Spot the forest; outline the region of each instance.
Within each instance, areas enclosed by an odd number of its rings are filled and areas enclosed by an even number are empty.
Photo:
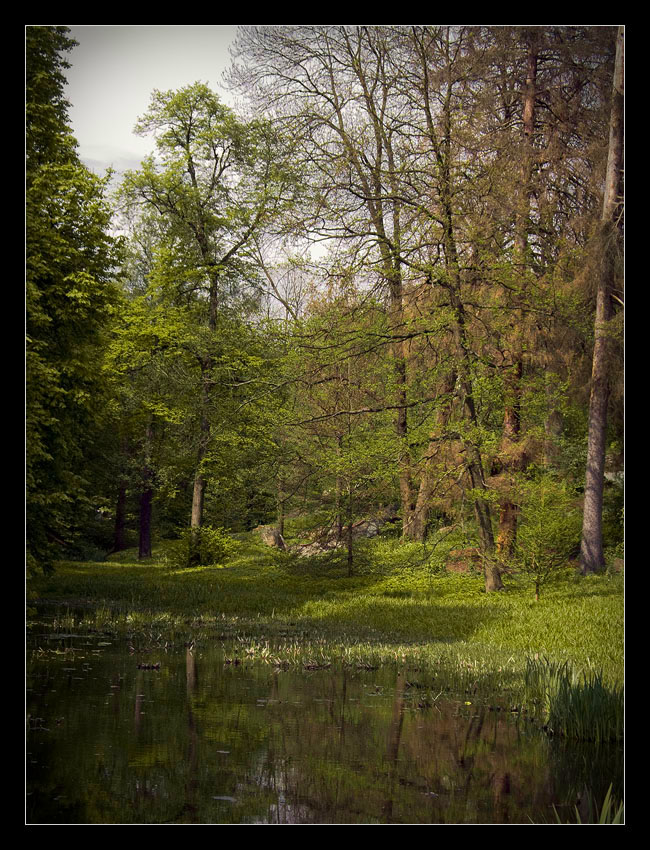
[[[449,554],[481,572],[487,593],[504,589],[514,572],[532,576],[536,590],[568,564],[583,577],[622,565],[624,537],[623,28],[607,26],[240,26],[226,82],[242,106],[232,109],[201,81],[175,91],[155,90],[134,131],[155,141],[155,153],[130,172],[97,176],[80,162],[64,88],[75,45],[66,26],[26,27],[26,550],[29,575],[49,574],[63,561],[97,561],[135,546],[144,561],[161,541],[173,541],[177,567],[191,568],[224,560],[236,538],[259,529],[274,546],[306,560],[330,553],[354,576],[364,540],[385,536],[423,551],[446,536],[455,543]]]

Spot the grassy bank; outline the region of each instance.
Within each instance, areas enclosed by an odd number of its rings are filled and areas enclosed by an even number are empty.
[[[169,569],[164,548],[156,549],[150,562],[141,563],[132,549],[103,563],[60,563],[54,576],[30,578],[28,591],[33,609],[37,602],[58,603],[59,616],[69,616],[72,625],[189,634],[193,639],[230,638],[248,641],[249,654],[276,652],[304,660],[308,655],[322,664],[339,657],[360,663],[376,663],[395,658],[430,667],[445,661],[478,673],[523,675],[529,659],[543,658],[576,670],[595,671],[609,684],[623,683],[623,580],[621,575],[583,578],[568,570],[536,602],[531,586],[510,579],[505,593],[485,594],[481,576],[446,574],[418,561],[415,550],[377,541],[360,554],[356,575],[348,578],[346,564],[335,558],[298,559],[246,541],[227,565],[180,570]]]

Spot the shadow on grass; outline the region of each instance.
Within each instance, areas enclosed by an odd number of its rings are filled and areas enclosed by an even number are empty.
[[[443,603],[435,596],[380,594],[372,592],[355,593],[333,592],[320,598],[306,601],[299,610],[300,618],[329,629],[352,630],[362,636],[404,641],[451,642],[470,641],[478,629],[482,628],[502,616],[500,612],[459,602],[455,603]]]

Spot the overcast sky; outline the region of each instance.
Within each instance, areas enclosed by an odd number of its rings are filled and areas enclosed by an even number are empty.
[[[237,31],[237,25],[175,26],[70,26],[71,35],[79,44],[66,56],[73,66],[65,72],[68,82],[67,97],[71,104],[69,114],[74,133],[79,143],[79,156],[86,165],[102,175],[110,165],[119,172],[139,165],[143,157],[153,149],[152,141],[133,135],[133,128],[137,120],[147,109],[153,88],[162,90],[175,89],[200,81],[206,83],[226,102],[232,102],[222,87],[222,73],[230,64],[228,48]]]

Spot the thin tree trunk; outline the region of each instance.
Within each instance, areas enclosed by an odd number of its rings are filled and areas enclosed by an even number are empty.
[[[209,417],[210,385],[213,362],[211,354],[207,354],[201,361],[201,400],[200,429],[196,471],[194,481],[190,527],[191,531],[190,541],[189,566],[196,566],[200,564],[200,529],[203,523],[204,500],[207,481],[203,467],[203,462],[208,453],[211,430]],[[217,273],[213,273],[210,284],[208,325],[210,331],[214,336],[217,327],[219,307],[219,278]],[[203,259],[206,265],[210,264],[210,252],[202,223],[197,235]]]
[[[352,494],[351,487],[348,487],[347,499],[348,505],[348,511],[346,537],[348,576],[353,576],[353,513]]]
[[[126,511],[127,489],[127,482],[123,480],[120,484],[116,505],[114,535],[112,552],[120,552],[127,548],[126,541]]]
[[[194,479],[190,526],[191,530],[189,558],[188,566],[198,566],[200,562],[200,529],[203,523],[203,516],[206,485],[206,479],[203,469],[203,463],[208,451],[210,436],[210,426],[207,411],[209,389],[208,384],[208,366],[204,364],[201,369],[202,397],[202,406],[200,424],[199,444],[197,454],[197,465]]]
[[[605,191],[601,224],[597,236],[596,255],[601,261],[597,267],[598,280],[589,418],[589,427],[580,564],[583,575],[605,570],[602,533],[602,515],[609,384],[609,322],[613,314],[611,295],[614,272],[614,262],[617,238],[616,218],[623,161],[623,138],[624,70],[623,27],[618,29],[610,124],[609,148]]]
[[[151,526],[153,491],[152,484],[153,473],[150,466],[151,446],[153,431],[151,421],[146,426],[145,439],[145,458],[143,472],[143,486],[140,498],[139,523],[139,559],[151,557]]]
[[[343,513],[343,479],[339,471],[336,477],[335,508],[336,516],[335,516],[337,535],[337,542],[341,542],[343,535],[343,528],[344,524]],[[337,437],[337,459],[340,465],[342,453],[342,445],[343,439],[340,433]]]
[[[528,44],[527,64],[523,108],[524,151],[522,159],[521,184],[519,191],[519,205],[515,238],[515,260],[523,280],[526,273],[531,191],[531,179],[533,171],[534,153],[535,105],[537,90],[537,72],[539,45],[539,30],[531,30],[526,36]],[[523,369],[521,314],[518,310],[515,315],[518,326],[512,328],[510,346],[512,353],[512,363],[505,377],[506,395],[501,447],[502,467],[506,489],[513,485],[515,476],[522,466],[522,460],[516,447],[520,439],[520,404]],[[504,494],[499,507],[499,518],[496,547],[499,560],[506,559],[513,552],[516,540],[518,516],[518,509],[510,494]]]
[[[432,470],[432,461],[440,449],[440,440],[451,414],[452,406],[451,398],[457,377],[455,370],[447,376],[442,392],[444,403],[437,415],[437,427],[436,432],[432,437],[427,450],[427,458],[422,475],[416,503],[411,522],[411,539],[421,543],[425,541],[431,509],[431,500],[436,488],[437,483]]]
[[[277,526],[279,534],[284,538],[285,520],[285,502],[286,498],[282,482],[279,478],[278,480],[277,485]]]
[[[151,557],[152,553],[151,542],[151,530],[152,504],[153,492],[151,488],[147,488],[141,493],[140,500],[139,523],[139,559]]]
[[[514,477],[522,466],[522,460],[517,448],[520,438],[520,402],[521,392],[522,362],[519,358],[514,367],[508,375],[506,381],[506,399],[501,447],[501,455],[503,459],[503,470],[505,487],[512,487]],[[500,500],[499,513],[499,521],[496,545],[497,553],[500,559],[506,558],[513,553],[517,532],[518,508],[509,494]]]

